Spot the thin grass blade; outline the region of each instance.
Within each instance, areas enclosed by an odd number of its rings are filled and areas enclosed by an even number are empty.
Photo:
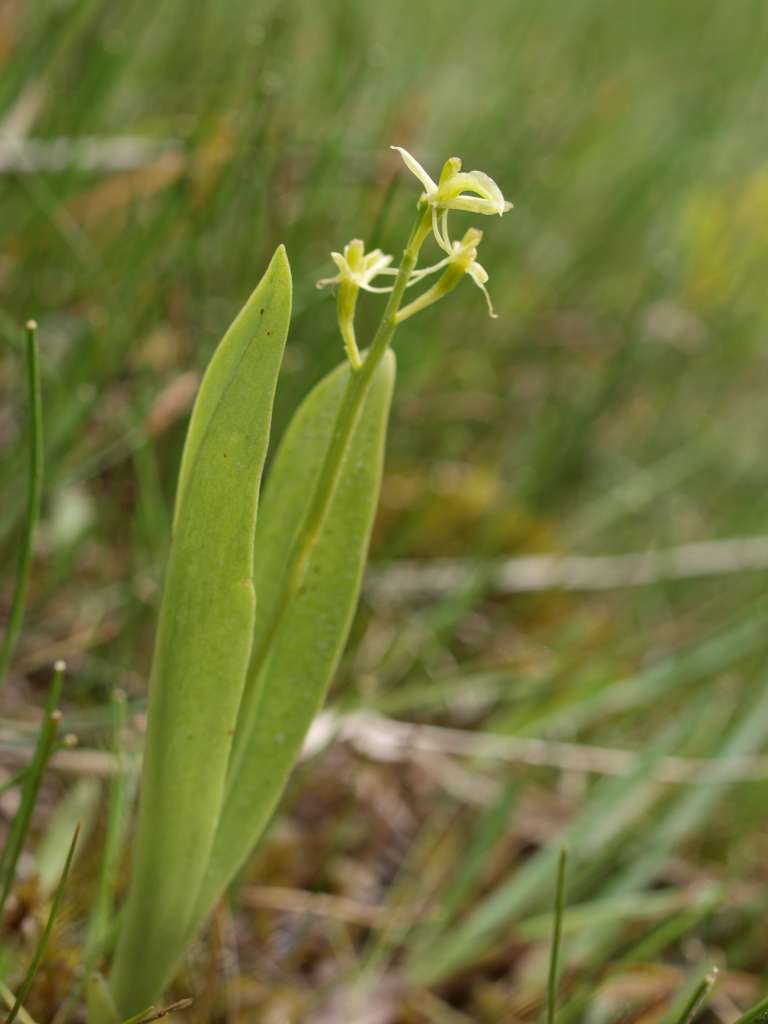
[[[559,975],[559,959],[562,936],[562,931],[567,860],[567,847],[560,850],[558,866],[554,912],[553,927],[547,987],[546,1020],[548,1024],[554,1024],[556,1012]]]
[[[29,478],[26,510],[20,547],[16,581],[8,622],[0,651],[0,686],[4,682],[23,624],[31,563],[34,534],[40,514],[44,468],[42,395],[37,322],[31,320],[26,323],[26,353],[29,408]]]
[[[13,820],[8,837],[0,858],[0,919],[14,883],[17,863],[25,843],[41,782],[48,762],[53,751],[60,721],[60,713],[56,709],[61,693],[65,669],[65,663],[59,660],[54,667],[53,677],[33,757],[25,776],[19,807]]]
[[[432,949],[410,960],[408,967],[410,977],[419,984],[430,984],[461,968],[487,950],[504,924],[521,916],[542,903],[549,891],[557,859],[556,851],[547,847],[532,858],[497,888],[477,903],[466,918],[436,937]],[[593,865],[600,857],[609,857],[611,846],[621,834],[646,812],[657,796],[656,787],[648,780],[654,764],[678,745],[682,734],[689,728],[687,723],[673,722],[638,761],[632,775],[603,780],[597,784],[582,811],[567,829],[564,838],[573,852],[571,873],[584,861]]]
[[[66,883],[72,863],[78,838],[79,826],[74,832],[60,881],[53,898],[51,907],[45,927],[37,945],[34,955],[18,993],[13,1007],[6,1020],[6,1024],[12,1024],[26,999],[46,950],[60,907]]]
[[[12,990],[2,982],[0,982],[0,996],[5,1004],[9,1011],[13,1008],[16,1000]],[[17,1016],[20,1024],[36,1024],[35,1020],[31,1016],[23,1007],[20,1007]]]
[[[92,968],[105,946],[113,917],[120,862],[128,821],[128,808],[129,790],[133,789],[133,776],[129,777],[126,771],[123,739],[126,723],[126,706],[125,695],[122,690],[116,690],[112,696],[113,732],[112,746],[117,763],[117,770],[111,780],[108,797],[107,821],[97,883],[85,941],[84,958],[87,966]]]
[[[768,1020],[768,997],[766,997],[737,1019],[733,1024],[767,1024]]]
[[[662,1019],[661,1024],[691,1024],[699,1011],[703,1009],[716,982],[718,973],[716,967],[704,973],[703,977],[697,976],[689,983],[677,999],[667,1015]]]
[[[107,953],[116,933],[115,898],[128,823],[128,809],[137,779],[135,773],[128,773],[124,748],[124,736],[126,724],[126,699],[123,690],[115,689],[112,695],[112,748],[117,764],[117,769],[110,782],[107,803],[107,821],[95,892],[85,936],[83,952],[83,971],[80,981],[72,986],[67,996],[57,1009],[52,1024],[67,1024],[85,989],[88,1024],[118,1024],[119,1017],[105,978],[95,969],[101,958]]]

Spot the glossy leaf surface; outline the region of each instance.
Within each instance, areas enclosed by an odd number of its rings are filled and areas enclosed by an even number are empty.
[[[290,318],[291,278],[285,250],[280,246],[262,280],[219,345],[205,374],[192,416],[180,472],[175,521],[153,661],[137,838],[133,855],[132,878],[111,982],[119,1011],[124,1015],[143,1009],[159,995],[182,955],[196,897],[205,873],[222,804],[229,755],[252,646],[254,624],[253,545],[260,482],[268,443],[274,394]]]
[[[310,725],[323,700],[345,644],[358,598],[380,486],[387,427],[395,373],[395,357],[388,351],[373,374],[361,398],[325,514],[309,548],[301,585],[285,606],[284,613],[275,618],[285,594],[296,543],[320,478],[329,444],[338,442],[336,418],[350,382],[350,367],[341,365],[314,388],[297,412],[286,433],[269,476],[256,534],[256,587],[259,601],[254,647],[257,656],[249,672],[229,774],[225,806],[195,920],[202,918],[253,848],[273,812]]]

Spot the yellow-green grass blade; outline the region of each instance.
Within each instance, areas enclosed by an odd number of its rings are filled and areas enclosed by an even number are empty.
[[[705,1005],[717,980],[717,968],[713,968],[705,970],[699,970],[682,990],[666,1015],[661,1020],[660,1024],[691,1024]]]
[[[39,518],[42,495],[44,455],[43,444],[43,418],[38,333],[36,321],[28,321],[26,328],[26,350],[29,409],[29,478],[25,519],[19,551],[16,582],[11,607],[0,650],[0,687],[4,681],[22,628],[32,557],[32,548],[35,529]]]
[[[426,984],[442,978],[486,952],[501,932],[531,912],[532,907],[547,899],[556,869],[558,854],[555,846],[547,846],[531,858],[498,887],[478,902],[464,920],[455,923],[434,940],[431,950],[419,950],[408,964],[409,975],[415,982]],[[643,753],[631,775],[601,780],[594,788],[582,811],[565,830],[563,837],[571,852],[571,878],[576,881],[582,864],[592,864],[600,859],[606,864],[617,838],[634,825],[656,801],[657,793],[649,777],[656,761],[678,745],[682,734],[690,728],[686,722],[672,722],[660,737]]]
[[[766,997],[737,1019],[736,1024],[766,1024],[768,1021],[768,997]]]
[[[559,964],[565,897],[565,886],[567,855],[567,848],[563,847],[560,853],[558,867],[552,937],[547,987],[546,1018],[547,1024],[555,1024],[559,975]]]

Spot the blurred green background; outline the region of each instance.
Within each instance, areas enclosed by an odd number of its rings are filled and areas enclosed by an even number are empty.
[[[468,284],[398,333],[400,375],[372,563],[379,575],[404,559],[458,558],[493,566],[506,557],[533,554],[614,554],[765,533],[767,513],[768,260],[768,9],[758,0],[648,0],[644,2],[280,0],[0,2],[0,457],[2,609],[9,607],[25,471],[22,323],[32,315],[40,322],[45,397],[46,491],[26,627],[2,710],[21,729],[57,656],[70,663],[68,720],[86,748],[99,746],[107,696],[120,685],[140,716],[176,473],[195,379],[279,242],[286,242],[296,283],[294,319],[275,413],[278,433],[305,390],[342,357],[332,298],[314,284],[332,271],[328,253],[356,236],[395,254],[403,246],[419,190],[388,146],[405,145],[435,175],[450,154],[492,175],[516,206],[508,218],[485,221],[482,254],[499,320],[488,319],[482,297]],[[566,1021],[662,1020],[670,990],[700,964],[726,966],[719,1020],[757,993],[765,946],[768,771],[762,761],[740,762],[730,784],[659,782],[661,757],[760,756],[768,738],[764,572],[738,572],[640,587],[505,595],[482,572],[430,600],[365,599],[331,702],[337,712],[358,708],[455,729],[640,752],[628,777],[564,769],[553,746],[546,767],[441,753],[390,764],[341,743],[303,766],[247,882],[334,893],[418,914],[381,930],[249,903],[240,913],[239,1000],[266,1021],[343,1019],[350,979],[367,978],[392,1021],[537,1020],[556,845],[570,827],[570,901],[585,910],[569,924]],[[361,335],[374,327],[380,302],[361,302]],[[87,902],[89,857],[82,855],[80,893]],[[210,1020],[226,1012],[211,995]]]

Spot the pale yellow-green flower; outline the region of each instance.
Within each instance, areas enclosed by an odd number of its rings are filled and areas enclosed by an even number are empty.
[[[356,340],[354,318],[358,294],[361,289],[371,292],[384,292],[391,291],[391,287],[372,286],[371,281],[380,274],[397,274],[395,270],[389,269],[393,257],[383,253],[379,248],[365,254],[364,243],[358,239],[354,239],[344,247],[343,253],[332,252],[331,256],[339,271],[334,277],[322,279],[316,283],[318,288],[333,284],[339,285],[337,296],[337,313],[339,325],[347,355],[354,370],[358,370],[363,365]]]
[[[477,248],[482,238],[482,232],[475,228],[469,228],[461,240],[450,242],[450,254],[434,265],[415,272],[414,275],[417,279],[440,270],[445,270],[436,283],[416,299],[398,312],[396,319],[401,322],[440,299],[457,285],[466,273],[484,294],[490,315],[496,317],[489,294],[485,286],[488,280],[488,274],[484,267],[477,261]]]
[[[433,232],[438,245],[450,256],[454,248],[447,231],[447,214],[450,209],[488,215],[502,215],[512,208],[512,204],[505,200],[500,188],[492,178],[481,171],[461,172],[461,159],[455,157],[449,158],[443,166],[438,183],[434,181],[422,165],[404,147],[392,146],[393,150],[399,152],[408,169],[414,174],[424,187],[421,200],[431,207]]]
[[[331,257],[340,272],[335,276],[317,281],[318,288],[333,284],[347,283],[361,289],[372,292],[382,292],[392,290],[389,288],[372,286],[370,282],[377,276],[383,273],[393,274],[397,272],[389,269],[394,257],[385,254],[378,248],[365,254],[364,243],[358,239],[354,239],[344,247],[343,253],[332,252]]]

